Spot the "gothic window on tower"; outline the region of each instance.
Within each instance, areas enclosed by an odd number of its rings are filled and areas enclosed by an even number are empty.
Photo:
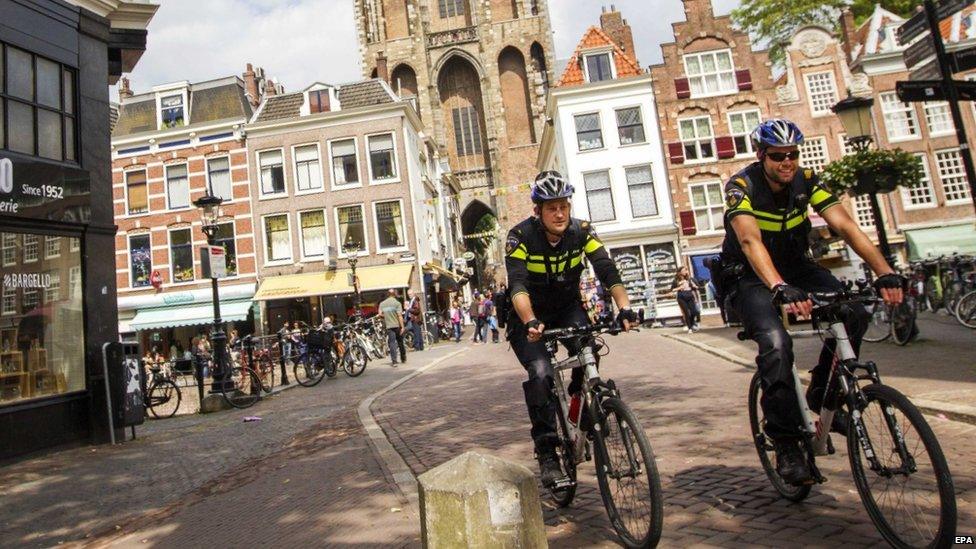
[[[482,146],[478,113],[474,107],[470,106],[454,108],[452,112],[454,128],[454,132],[458,156],[465,156],[482,154]]]
[[[459,16],[465,14],[465,0],[438,0],[439,10],[439,14],[441,18],[446,18]]]

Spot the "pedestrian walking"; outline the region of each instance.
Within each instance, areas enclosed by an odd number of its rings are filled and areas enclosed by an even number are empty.
[[[687,266],[681,266],[677,274],[672,289],[677,292],[677,300],[682,313],[683,318],[688,334],[699,330],[698,324],[700,321],[700,310],[697,301],[697,295],[699,288],[695,281],[691,277]]]
[[[407,328],[411,330],[413,334],[413,350],[420,351],[424,350],[423,334],[423,313],[419,297],[413,290],[408,290],[408,296],[409,300],[406,308],[407,312]]]
[[[497,325],[501,328],[505,328],[508,315],[511,308],[509,298],[507,287],[505,283],[501,283],[498,291],[494,294],[495,314]]]
[[[387,298],[379,304],[379,310],[382,315],[384,326],[387,329],[388,347],[393,368],[397,366],[399,354],[399,362],[406,362],[406,350],[404,345],[403,336],[405,329],[405,325],[403,315],[403,308],[399,300],[396,299],[396,289],[389,289]]]
[[[479,294],[475,293],[469,305],[468,311],[469,313],[471,323],[474,327],[472,339],[473,342],[478,343],[481,335],[481,324],[479,321],[479,311],[481,298]]]
[[[460,341],[462,330],[462,314],[460,302],[454,301],[449,311],[449,316],[452,326],[453,333],[456,343]]]
[[[496,308],[493,294],[489,294],[483,305],[485,312],[486,325],[485,337],[487,334],[487,330],[490,329],[492,333],[492,343],[499,343],[499,333],[496,312]]]

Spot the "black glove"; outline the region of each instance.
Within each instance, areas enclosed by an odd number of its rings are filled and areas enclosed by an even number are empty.
[[[874,282],[874,286],[876,290],[887,289],[900,289],[904,288],[906,283],[905,278],[898,274],[894,273],[888,273],[877,278]]]
[[[630,323],[633,324],[637,323],[639,318],[636,312],[629,308],[625,308],[620,310],[617,317],[617,323],[622,326],[625,320]]]
[[[803,302],[809,300],[809,294],[803,290],[794,286],[784,283],[780,283],[773,287],[772,292],[772,298],[773,302],[776,306]]]
[[[542,323],[537,319],[533,318],[525,324],[526,329],[537,329]]]

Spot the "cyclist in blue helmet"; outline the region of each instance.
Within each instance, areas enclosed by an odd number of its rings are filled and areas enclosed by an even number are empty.
[[[811,482],[811,473],[799,445],[801,420],[792,370],[794,359],[791,340],[779,316],[779,306],[800,317],[809,317],[813,307],[808,292],[841,290],[844,286],[830,272],[817,264],[809,253],[809,207],[813,208],[877,274],[875,285],[888,303],[901,302],[903,281],[843,207],[835,196],[822,186],[813,170],[801,167],[799,146],[803,141],[803,134],[796,124],[786,119],[771,119],[761,123],[751,134],[758,160],[733,176],[725,185],[725,237],[721,259],[723,276],[720,284],[728,294],[726,298],[759,348],[757,363],[763,378],[763,412],[766,422],[765,433],[773,439],[777,457],[777,472],[787,483],[800,484]],[[828,340],[814,369],[806,400],[812,411],[820,412],[826,382],[833,357],[833,340]],[[868,315],[862,306],[853,306],[845,324],[856,352],[866,329]],[[846,418],[840,412],[834,416],[833,429],[846,433]]]

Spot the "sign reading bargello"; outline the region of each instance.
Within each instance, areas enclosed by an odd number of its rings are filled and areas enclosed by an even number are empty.
[[[82,223],[88,222],[90,215],[90,177],[87,171],[60,165],[26,160],[17,160],[0,156],[0,216],[12,216],[25,218]]]

